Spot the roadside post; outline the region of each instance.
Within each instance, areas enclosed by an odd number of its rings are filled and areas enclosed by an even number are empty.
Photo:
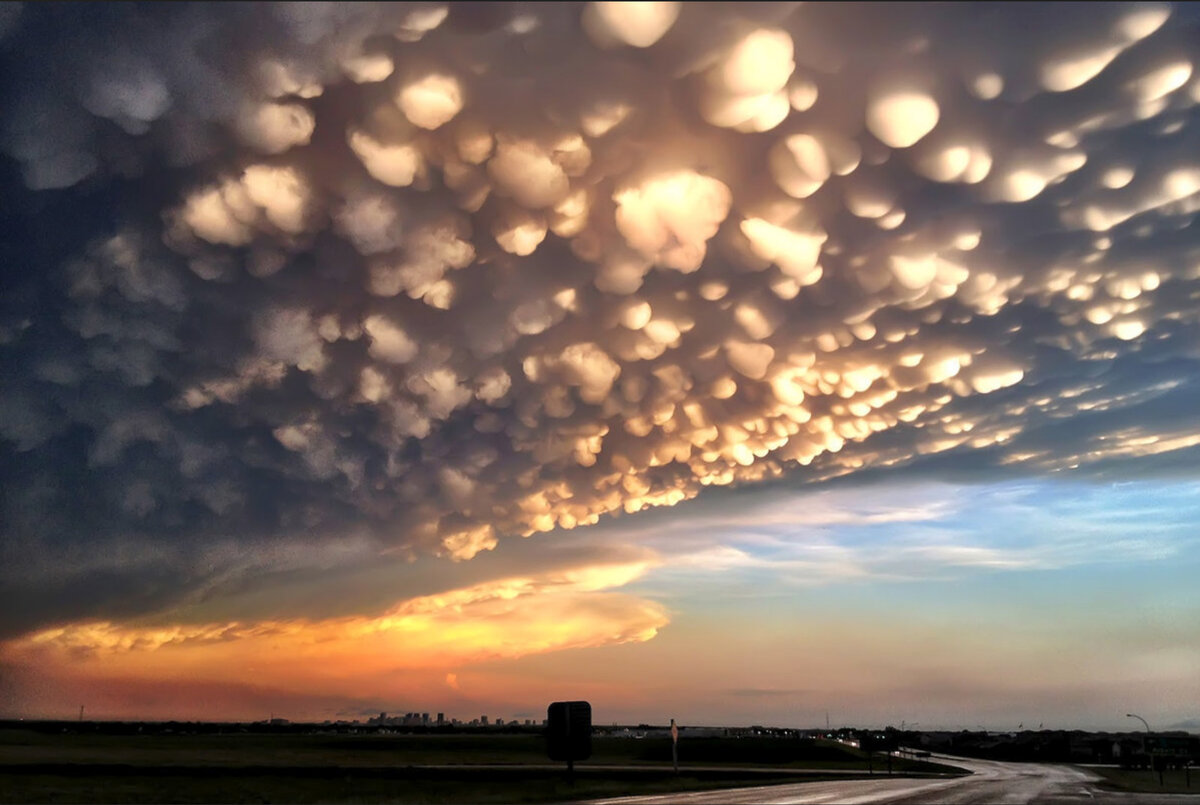
[[[548,757],[553,761],[567,761],[568,780],[573,784],[574,761],[589,759],[592,751],[592,714],[590,702],[584,701],[570,701],[568,702],[554,702],[549,705],[547,713],[546,744]]]
[[[679,731],[674,718],[672,718],[670,722],[670,728],[672,739],[672,751],[673,769],[676,776],[678,776],[679,771],[678,766],[678,759],[677,748]]]
[[[873,758],[876,748],[876,739],[873,733],[868,732],[866,733],[860,733],[859,742],[859,749],[866,753],[868,762],[868,772],[869,776],[873,776]]]

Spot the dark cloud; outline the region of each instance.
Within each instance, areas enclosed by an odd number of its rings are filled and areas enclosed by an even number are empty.
[[[0,16],[0,176],[8,203],[1,213],[0,393],[0,594],[22,602],[0,624],[9,633],[86,616],[116,618],[204,601],[219,592],[363,563],[382,552],[468,559],[510,537],[591,524],[612,513],[675,504],[712,487],[816,481],[906,467],[938,472],[1191,472],[1195,454],[1200,248],[1191,229],[1200,206],[1195,15],[1164,5],[1045,6],[1021,15],[1009,7],[746,4],[550,5],[547,4],[7,5]]]

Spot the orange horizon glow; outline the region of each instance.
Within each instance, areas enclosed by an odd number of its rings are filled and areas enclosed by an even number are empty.
[[[656,602],[613,591],[643,576],[654,562],[642,561],[589,565],[537,575],[507,578],[403,601],[379,616],[144,626],[110,621],[78,622],[29,634],[0,644],[0,662],[10,666],[34,668],[80,682],[121,685],[139,680],[206,686],[230,686],[267,681],[274,692],[306,696],[357,697],[368,691],[394,691],[399,678],[425,686],[458,693],[462,666],[568,649],[649,641],[670,621],[666,609]]]

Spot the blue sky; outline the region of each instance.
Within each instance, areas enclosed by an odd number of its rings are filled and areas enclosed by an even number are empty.
[[[1200,487],[1189,481],[1142,481],[1111,484],[1055,479],[963,484],[899,481],[810,492],[773,492],[732,498],[741,504],[732,516],[703,503],[676,512],[670,524],[653,523],[652,546],[673,557],[625,590],[666,601],[676,620],[657,640],[672,644],[671,628],[692,629],[703,622],[711,647],[742,645],[749,623],[764,664],[776,653],[796,662],[790,652],[765,648],[784,635],[820,631],[823,667],[869,660],[885,664],[894,651],[909,657],[903,695],[888,687],[841,704],[841,720],[880,722],[902,718],[944,728],[975,727],[971,708],[939,706],[938,692],[951,676],[982,691],[1002,682],[986,669],[990,662],[1015,690],[988,699],[981,717],[993,728],[1012,728],[1017,723],[1121,728],[1130,709],[1152,719],[1160,728],[1195,717],[1187,709],[1195,694],[1194,667],[1200,652],[1194,626],[1200,613],[1200,595],[1193,584],[1200,561],[1193,525],[1200,510]],[[731,677],[727,700],[707,699],[714,718],[748,704],[779,703],[789,689],[757,686],[758,672],[746,669],[744,686]],[[812,718],[823,679],[789,720]],[[695,645],[681,648],[675,662],[686,665],[704,662]],[[927,665],[912,657],[943,641],[959,648],[931,653]],[[1062,690],[1065,674],[1091,687],[1084,695]],[[630,537],[618,522],[597,531],[614,540]],[[897,697],[923,701],[906,717]],[[632,518],[626,524],[644,545],[645,535]],[[1099,671],[1106,663],[1112,670],[1112,684]]]

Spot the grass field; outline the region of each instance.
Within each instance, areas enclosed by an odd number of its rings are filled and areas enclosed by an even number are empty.
[[[1102,787],[1120,791],[1186,794],[1197,795],[1197,802],[1200,803],[1200,769],[1191,769],[1190,773],[1184,770],[1171,770],[1163,772],[1163,781],[1160,785],[1158,772],[1146,770],[1134,770],[1114,768],[1089,767],[1088,771],[1095,772],[1103,778]],[[1190,787],[1187,785],[1190,776]]]
[[[85,769],[72,773],[0,775],[0,801],[54,803],[238,803],[261,802],[309,803],[541,803],[640,793],[658,793],[786,782],[788,778],[766,775],[703,773],[672,775],[669,769],[629,773],[580,769],[571,783],[562,772],[513,767],[506,769],[360,769],[330,767],[313,769],[249,768],[206,772],[166,767],[151,775],[144,769],[111,768],[101,773]]]
[[[656,793],[790,781],[799,778],[816,780],[847,772],[867,773],[865,754],[833,742],[773,738],[699,738],[680,741],[680,776],[671,773],[669,739],[595,738],[591,760],[577,763],[574,781],[567,780],[564,768],[537,768],[547,763],[541,736],[525,734],[393,735],[254,734],[144,735],[51,734],[20,730],[0,731],[0,802],[386,802],[433,803],[472,802],[548,802],[636,793]],[[895,772],[926,773],[949,770],[945,767],[896,760]],[[742,769],[715,771],[694,768],[707,765],[738,766]],[[620,770],[597,768],[602,765],[633,767]],[[875,771],[882,774],[884,763],[876,758]]]

